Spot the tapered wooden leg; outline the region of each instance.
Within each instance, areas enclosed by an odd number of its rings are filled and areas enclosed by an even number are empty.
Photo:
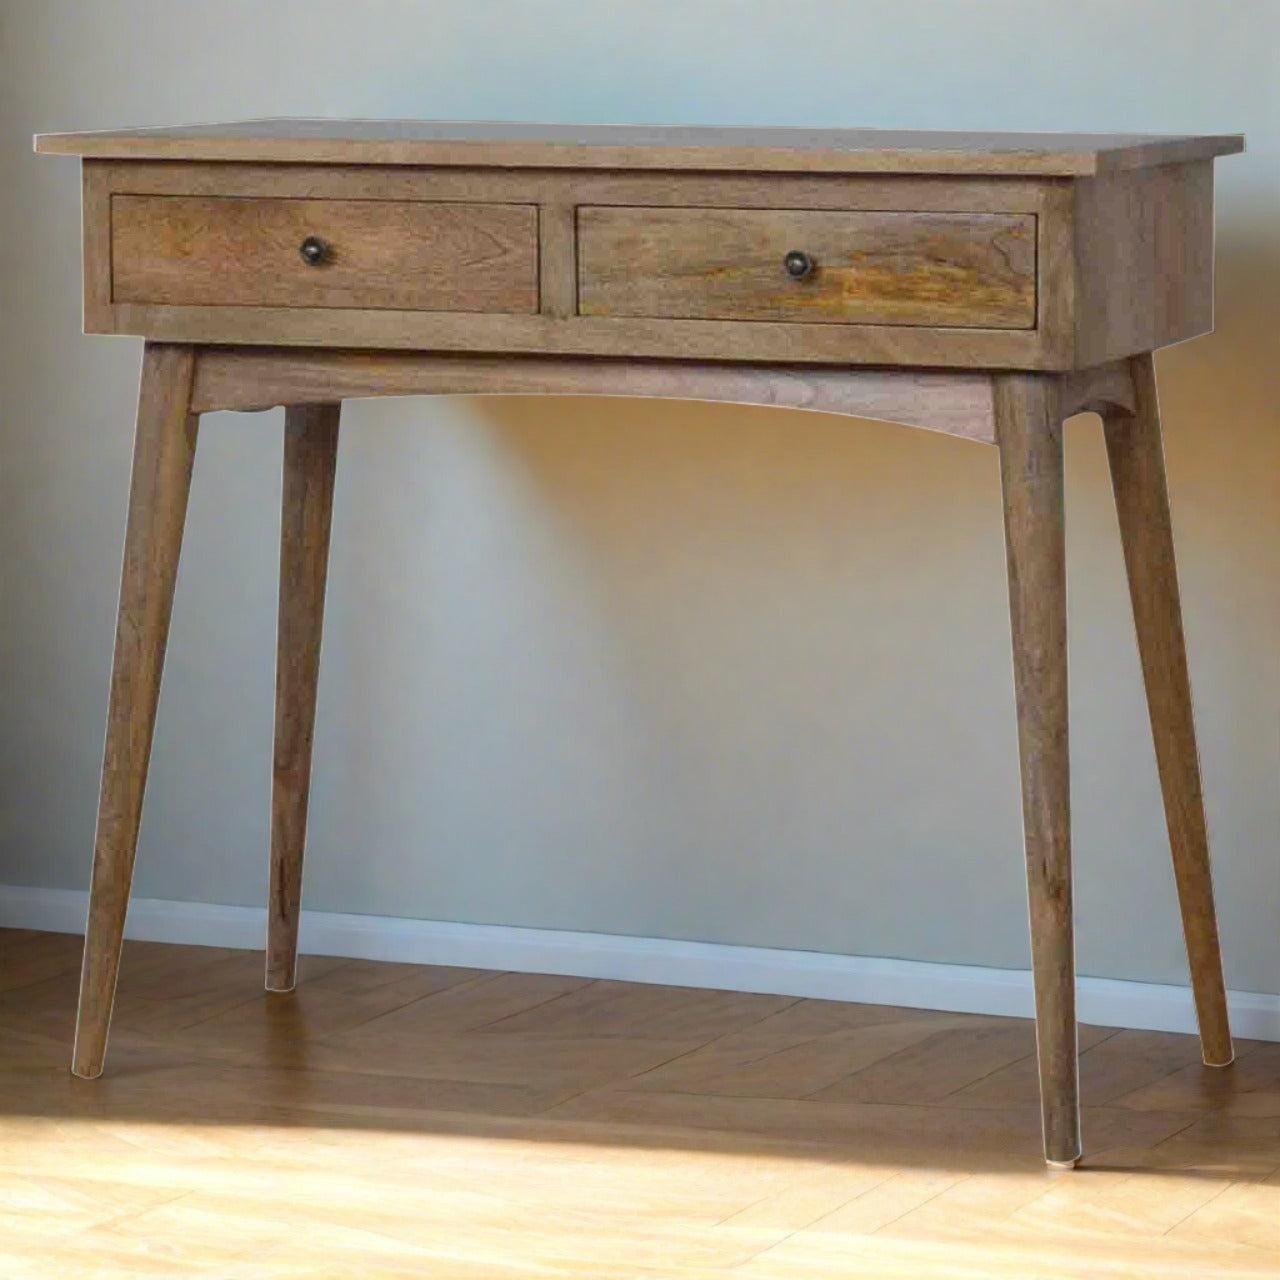
[[[302,871],[311,768],[314,723],[339,426],[340,403],[287,409],[285,432],[273,779],[269,902],[265,984],[268,990],[287,991],[295,986]]]
[[[144,350],[92,878],[72,1071],[86,1079],[101,1075],[114,998],[140,820],[196,444],[198,419],[188,411],[194,370],[194,348],[148,343]]]
[[[1153,360],[1149,354],[1130,361],[1137,411],[1109,410],[1104,414],[1104,429],[1160,777],[1204,1061],[1211,1066],[1229,1065],[1233,1055],[1211,877],[1210,858],[1180,604]]]
[[[1051,1164],[1071,1166],[1080,1155],[1069,798],[1066,590],[1062,434],[1056,378],[1039,375],[1002,375],[995,378],[996,428],[1001,467],[1013,649],[1044,1141],[1046,1157]]]

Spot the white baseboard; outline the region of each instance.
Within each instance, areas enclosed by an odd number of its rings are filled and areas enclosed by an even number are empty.
[[[580,976],[999,1015],[1030,1016],[1033,1011],[1031,977],[1024,971],[652,938],[304,911],[299,942],[303,952],[356,958]],[[127,936],[144,940],[261,950],[265,926],[264,909],[135,898],[129,908]],[[1081,1021],[1104,1026],[1182,1032],[1196,1031],[1189,987],[1085,977],[1078,979],[1078,1010]],[[88,896],[78,891],[0,886],[0,926],[82,933]],[[1280,994],[1229,992],[1233,1031],[1238,1037],[1280,1041]]]

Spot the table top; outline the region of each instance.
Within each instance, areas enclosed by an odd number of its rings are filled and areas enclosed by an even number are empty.
[[[233,161],[276,163],[659,169],[717,171],[952,174],[1072,177],[1210,158],[1244,150],[1243,135],[1159,135],[603,125],[510,122],[307,119],[265,119],[231,123],[40,135],[34,140],[37,152],[107,159]]]

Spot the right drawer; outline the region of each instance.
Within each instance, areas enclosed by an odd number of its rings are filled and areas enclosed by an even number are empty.
[[[884,211],[840,212],[781,209],[580,206],[577,211],[578,311],[584,316],[675,318],[1031,330],[1036,324],[1036,216],[1027,214]]]

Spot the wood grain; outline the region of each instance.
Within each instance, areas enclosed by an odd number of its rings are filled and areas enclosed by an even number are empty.
[[[1063,460],[1058,380],[1019,374],[995,377],[996,430],[1002,480],[1032,950],[1037,1020],[1037,1039],[1046,1159],[1055,1164],[1073,1164],[1081,1154],[1077,1065],[1069,789],[1066,584]]]
[[[846,368],[854,364],[968,369],[1061,367],[1035,330],[1005,330],[787,322],[581,317],[564,320],[538,315],[273,307],[233,307],[115,304],[112,332],[162,335],[169,341],[207,345],[237,344],[559,355],[592,355],[637,358],[831,365]]]
[[[183,305],[379,308],[457,311],[536,312],[538,304],[537,212],[535,206],[437,203],[118,195],[111,198],[113,300]],[[319,265],[310,265],[300,257],[299,244],[311,235],[327,243],[331,255]]]
[[[1142,353],[1209,332],[1213,326],[1213,190],[1210,160],[1084,179],[1075,184],[1075,248],[1077,267],[1075,314],[1075,361],[1081,367]]]
[[[268,985],[292,984],[338,405],[344,396],[468,392],[656,395],[782,405],[886,418],[998,444],[1004,497],[1045,1148],[1051,1162],[1071,1164],[1080,1154],[1072,943],[1061,418],[1085,409],[1104,413],[1132,586],[1207,1059],[1229,1054],[1151,369],[1118,361],[1203,331],[1212,321],[1212,156],[1241,149],[1242,139],[625,128],[457,123],[282,122],[41,138],[39,150],[85,155],[86,327],[148,337],[76,1061],[84,1075],[101,1070],[199,409],[288,404]],[[854,1121],[840,1106],[882,1106],[904,1079],[953,1080],[927,1046],[883,1072],[815,1084],[812,1130]],[[523,1096],[523,1107],[564,1107],[563,1116],[708,1124],[734,1111],[628,1090],[625,1098],[559,1097],[550,1087]],[[510,999],[539,981],[504,983],[480,1002],[492,1021],[521,1021]],[[860,1223],[889,1224],[904,1193],[898,1186],[848,1211]],[[1020,1036],[978,1033],[967,1058],[994,1064]],[[812,253],[819,270],[802,282],[781,278],[780,258],[791,247]],[[334,253],[322,268],[302,266],[296,247],[310,233],[330,241]],[[725,1005],[715,1015],[671,1009],[670,1031],[738,1016]],[[786,1106],[751,1118],[766,1129],[790,1121]],[[436,1013],[470,1018],[446,997]]]
[[[191,349],[148,343],[144,351],[100,795],[73,1064],[73,1073],[90,1079],[101,1073],[113,1003],[181,545],[199,421],[189,408],[195,361]]]
[[[110,302],[97,332],[143,332],[191,342],[285,342],[293,344],[640,356],[644,358],[751,359],[820,363],[918,364],[933,367],[1008,367],[1069,362],[1071,332],[984,330],[956,330],[863,325],[833,332],[829,325],[681,321],[607,320],[577,316],[572,210],[579,203],[719,207],[878,210],[887,206],[937,212],[1011,212],[1037,215],[1037,226],[1052,183],[1020,178],[980,179],[940,177],[588,171],[450,169],[88,160],[104,188],[122,195],[160,195],[254,199],[539,203],[541,315],[383,311],[255,307],[180,307]]]
[[[313,159],[201,162],[193,154],[164,160],[85,159],[86,330],[136,334],[173,342],[321,345],[446,350],[996,369],[1065,370],[1088,368],[1204,333],[1212,325],[1212,176],[1209,158],[1181,158],[1178,149],[1147,152],[1139,168],[1106,165],[1094,175],[943,173],[929,170],[796,171],[686,170],[650,167],[641,155],[630,168],[538,164],[536,146],[519,165],[498,164],[495,151],[476,150],[469,164],[420,166]],[[999,316],[977,329],[947,306],[932,324],[913,300],[909,322],[875,323],[876,315],[822,317],[837,295],[818,286],[822,275],[782,294],[784,320],[768,319],[771,293],[757,282],[741,320],[578,315],[573,211],[581,205],[615,218],[621,207],[666,210],[744,211],[875,215],[901,213],[1035,218],[1034,315]],[[114,305],[100,278],[110,263],[110,197],[127,202],[144,198],[289,201],[288,207],[444,204],[523,206],[537,219],[542,259],[519,300],[495,301],[505,312],[397,309],[436,305],[430,289],[421,301],[406,300],[398,262],[372,272],[370,288],[390,290],[390,305],[359,306],[360,281],[352,278],[347,293],[325,300],[319,284],[338,280],[335,268],[299,277],[320,295],[317,307],[269,304],[279,287],[287,304],[300,266],[289,253],[278,259],[260,294],[247,279],[237,307],[130,301],[128,281]],[[634,289],[622,267],[604,262],[623,292]],[[675,281],[705,305],[706,283]],[[223,287],[214,267],[197,273],[214,292]]]
[[[1104,414],[1104,429],[1145,685],[1205,1064],[1228,1066],[1233,1055],[1214,900],[1208,838],[1181,611],[1154,366],[1150,355],[1133,360],[1130,365],[1136,400],[1133,413],[1112,406]]]
[[[86,324],[92,331],[141,333],[192,342],[283,341],[296,344],[568,353],[877,364],[1064,369],[1076,364],[1074,183],[1061,179],[763,173],[759,174],[531,169],[409,169],[392,167],[86,160],[86,189],[132,198],[145,195],[216,199],[501,205],[538,203],[540,315],[389,311],[342,307],[342,317],[298,307],[213,308],[111,302],[109,282],[86,291]],[[577,317],[573,209],[578,206],[873,212],[889,209],[970,216],[981,213],[1035,216],[1037,273],[1035,329],[1015,330],[860,324],[829,333],[801,318],[791,326],[755,320],[749,330],[736,322]],[[110,242],[109,203],[86,204],[86,260],[109,264],[110,252],[96,253],[94,245]]]
[[[1076,297],[1075,182],[1063,179],[1045,183],[1036,213],[1037,243],[1036,247],[1037,303],[1036,327],[1046,368],[1071,369],[1077,366],[1075,321]]]
[[[285,423],[276,686],[276,709],[272,783],[272,817],[265,987],[274,991],[290,991],[295,982],[303,864],[311,772],[313,738],[341,405],[331,403],[288,407]]]
[[[576,233],[576,208],[569,202],[555,202],[540,206],[538,215],[539,229],[539,282],[541,310],[543,314],[559,319],[567,319],[577,313]]]
[[[1207,163],[1166,166],[1094,180],[816,174],[437,168],[87,160],[85,178],[86,329],[190,342],[392,347],[680,358],[1057,370],[1089,367],[1200,333],[1211,323],[1211,178]],[[1034,219],[1034,283],[1028,254],[1017,279],[1035,301],[1018,315],[968,316],[994,327],[969,327],[951,284],[959,281],[955,257],[940,263],[942,296],[881,293],[871,300],[891,323],[876,323],[856,283],[930,281],[892,271],[855,274],[849,294],[862,308],[842,317],[844,275],[822,272],[797,286],[765,268],[747,235],[746,253],[759,279],[740,281],[729,264],[712,263],[717,277],[668,280],[660,268],[643,289],[606,254],[600,269],[621,293],[684,290],[703,310],[719,289],[742,320],[577,315],[576,213],[580,206],[612,219],[639,207],[671,220],[700,209],[710,225],[718,219],[875,219],[910,212],[951,225],[985,217]],[[131,282],[112,303],[110,204],[167,196],[179,202],[248,202],[246,209],[354,209],[373,229],[396,220],[370,207],[518,206],[537,219],[536,265],[522,275],[521,297],[475,304],[517,308],[506,312],[400,308],[437,305],[441,291],[399,272],[402,238],[374,236],[367,272],[306,268],[293,251],[306,230],[297,224],[251,241],[248,257],[268,253],[268,271],[242,274],[230,307],[129,301]],[[239,253],[219,253],[216,262],[173,258],[147,289],[165,298],[190,285],[222,297],[224,268]],[[266,298],[319,305],[263,306]],[[360,306],[365,276],[374,306]],[[982,290],[970,287],[970,306],[982,303]],[[769,311],[779,282],[783,307]],[[450,296],[462,307],[466,283]]]
[[[224,197],[409,201],[557,205],[605,205],[852,210],[905,209],[940,212],[1040,213],[1049,192],[1074,190],[1071,180],[1028,177],[984,177],[807,173],[707,173],[654,170],[576,170],[537,168],[433,167],[128,160],[85,159],[84,167],[100,173],[107,189],[125,194]]]
[[[586,1280],[881,1278],[1112,1280],[1263,1280],[1280,1248],[1280,1046],[1244,1041],[1230,1077],[1203,1068],[1194,1036],[1081,1028],[1089,1154],[1071,1175],[1045,1169],[1038,1155],[1033,1025],[1031,1021],[690,989],[304,956],[294,994],[246,996],[262,953],[128,941],[111,1050],[121,1069],[94,1086],[65,1079],[65,1043],[74,1008],[78,937],[0,930],[0,1268],[6,1275],[88,1280],[207,1274],[235,1280],[292,1280],[301,1274],[383,1280],[531,1274]]]
[[[1111,412],[1131,413],[1136,409],[1137,395],[1129,361],[1122,360],[1062,375],[1058,380],[1059,412],[1064,419],[1080,413],[1094,412],[1104,416]]]
[[[113,175],[108,166],[102,163],[86,162],[82,167],[83,301],[83,328],[85,332],[110,332],[114,326],[114,315],[112,310],[111,211]]]
[[[337,399],[371,396],[434,394],[551,394],[616,395],[718,401],[813,410],[897,422],[987,443],[995,440],[991,380],[986,374],[866,369],[840,371],[799,366],[752,366],[675,361],[633,361],[584,358],[516,357],[398,352],[324,351],[236,347],[201,348],[192,400],[200,410],[261,408],[279,404],[325,403]]]
[[[835,213],[793,210],[687,209],[582,206],[578,210],[578,309],[586,315],[954,326],[974,328],[1032,328],[1035,323],[1035,218],[1023,214],[943,214],[897,211]],[[807,252],[816,266],[809,277],[792,280],[783,269],[783,259],[791,249]]]
[[[948,177],[935,174],[680,173],[651,170],[409,168],[378,166],[120,161],[86,160],[86,329],[186,342],[386,347],[590,355],[1047,370],[1087,368],[1201,333],[1212,321],[1212,190],[1208,163],[1170,165],[1097,179]],[[698,208],[715,218],[798,218],[821,214],[878,218],[894,211],[941,216],[941,226],[983,217],[1034,219],[1034,314],[1015,317],[1034,329],[958,328],[948,306],[931,325],[915,297],[913,322],[828,324],[820,314],[837,296],[817,277],[780,294],[797,313],[789,319],[720,320],[577,315],[576,209],[582,205],[615,217],[623,207],[657,210],[668,219]],[[524,313],[389,308],[411,294],[393,265],[368,264],[373,307],[359,306],[361,281],[348,272],[338,296],[326,298],[318,285],[340,279],[337,261],[323,271],[305,268],[287,248],[304,230],[294,226],[262,278],[243,279],[237,307],[115,301],[110,297],[110,203],[149,196],[196,201],[267,201],[269,209],[467,205],[536,208],[539,245],[536,276],[525,275]],[[290,301],[297,282],[316,291],[317,307],[254,305],[268,295]],[[202,287],[220,291],[221,266],[235,254],[195,271]],[[749,312],[771,297],[763,278],[748,290]],[[624,292],[636,287],[608,258],[603,264]],[[705,304],[707,282],[674,282]],[[818,300],[818,324],[798,301]],[[193,268],[173,261],[180,283]],[[384,214],[361,212],[376,228]],[[435,306],[430,290],[421,305]]]
[[[617,355],[1058,370],[1086,368],[1203,333],[1212,323],[1212,183],[1209,163],[1171,164],[1094,179],[888,175],[521,169],[124,161],[85,161],[86,329],[95,332],[135,332],[172,341],[247,342]],[[952,328],[946,315],[935,326],[861,323],[826,334],[801,313],[791,323],[726,321],[577,316],[572,212],[576,207],[631,208],[775,211],[879,214],[891,210],[962,216],[1035,216],[1035,327],[1023,330]],[[540,315],[362,309],[347,297],[340,318],[293,307],[243,306],[235,310],[112,301],[101,277],[110,264],[110,197],[133,199],[146,195],[196,199],[399,204],[538,205]],[[287,272],[307,270],[288,255]],[[791,290],[794,297],[825,296]]]
[[[401,165],[455,165],[829,172],[883,172],[1071,176],[1212,157],[1243,150],[1242,135],[1195,136],[834,129],[709,127],[465,121],[267,119],[227,123],[37,136],[37,152],[116,158]]]

